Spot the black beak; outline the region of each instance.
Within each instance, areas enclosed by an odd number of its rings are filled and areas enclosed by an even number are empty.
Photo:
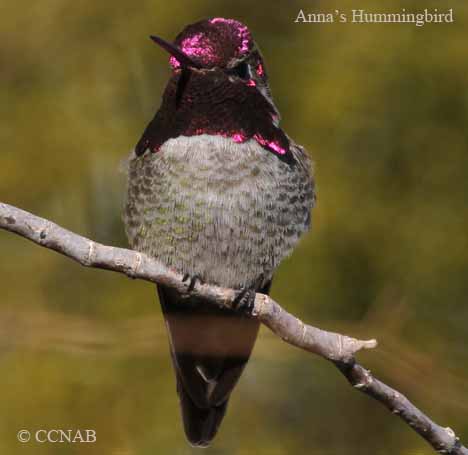
[[[201,65],[195,62],[183,52],[183,51],[173,44],[168,42],[157,36],[151,35],[150,38],[157,44],[165,50],[170,54],[177,59],[177,60],[181,65],[183,67],[201,68]]]

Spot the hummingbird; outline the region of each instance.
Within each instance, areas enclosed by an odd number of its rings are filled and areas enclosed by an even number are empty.
[[[172,43],[154,35],[152,40],[168,53],[171,72],[159,109],[147,126],[128,160],[128,187],[123,218],[128,239],[132,248],[160,261],[166,266],[177,271],[194,286],[197,281],[238,290],[235,309],[220,308],[200,299],[161,285],[157,289],[166,324],[185,433],[191,446],[207,447],[213,439],[225,414],[232,390],[238,381],[251,354],[259,328],[259,322],[250,316],[255,292],[269,294],[274,272],[283,259],[289,256],[302,234],[309,230],[315,197],[315,186],[308,154],[281,129],[279,112],[273,102],[263,58],[247,26],[234,19],[212,18],[187,25]]]

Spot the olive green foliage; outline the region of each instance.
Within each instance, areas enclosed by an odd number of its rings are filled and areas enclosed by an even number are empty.
[[[51,219],[76,232],[108,244],[126,246],[120,215],[125,183],[121,163],[156,110],[169,72],[166,55],[147,39],[151,32],[171,39],[188,23],[210,16],[236,17],[249,25],[261,47],[285,131],[309,150],[315,162],[318,193],[312,232],[304,238],[294,255],[280,266],[272,295],[291,311],[313,324],[358,336],[379,338],[379,349],[358,356],[379,377],[398,388],[439,423],[450,426],[468,443],[468,252],[468,126],[467,53],[468,6],[465,2],[405,1],[254,1],[139,1],[46,0],[38,2],[2,0],[0,20],[0,199]],[[166,338],[154,286],[104,271],[87,270],[62,257],[0,231],[0,394],[0,454],[23,453],[26,447],[15,440],[18,429],[96,429],[96,444],[26,444],[31,454],[192,454],[184,439]],[[208,454],[432,454],[425,442],[379,404],[351,390],[330,364],[288,346],[263,329],[254,355],[234,395],[219,434]],[[300,7],[306,12],[367,8],[376,11],[398,11],[453,6],[455,23],[417,27],[411,24],[294,24]]]

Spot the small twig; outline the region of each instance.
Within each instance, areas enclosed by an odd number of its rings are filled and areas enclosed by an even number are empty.
[[[375,348],[378,342],[374,339],[365,341],[323,330],[306,324],[286,311],[269,296],[257,293],[252,316],[256,318],[287,343],[318,355],[334,363],[351,384],[358,390],[381,402],[393,413],[400,417],[426,440],[439,453],[458,455],[468,455],[468,450],[463,446],[450,428],[444,428],[436,424],[411,403],[406,397],[373,377],[370,372],[355,362],[354,356],[359,350]],[[103,245],[71,232],[49,221],[7,204],[0,203],[0,228],[20,235],[42,246],[56,251],[76,261],[85,266],[115,271],[134,278],[173,287],[183,294],[188,295],[189,284],[182,282],[182,275],[166,267],[158,261],[143,254],[131,250]],[[198,296],[214,304],[232,308],[237,291],[206,284],[197,283],[190,294]]]

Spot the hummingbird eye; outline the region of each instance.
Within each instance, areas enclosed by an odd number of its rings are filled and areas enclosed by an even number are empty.
[[[245,80],[249,79],[250,75],[249,72],[249,68],[246,62],[241,62],[236,66],[232,69],[233,74],[240,78]]]

